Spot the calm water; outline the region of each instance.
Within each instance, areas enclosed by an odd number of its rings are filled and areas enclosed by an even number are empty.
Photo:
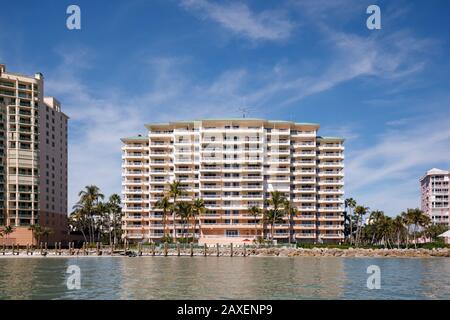
[[[243,257],[156,257],[136,258],[82,257],[78,258],[14,258],[0,259],[0,299],[450,299],[450,258],[407,259],[357,258],[323,258],[307,257],[301,258]],[[68,275],[65,273],[68,266],[77,264],[81,270],[81,290],[67,290],[66,283]],[[378,265],[381,270],[381,290],[369,290],[366,286],[367,275],[366,270],[369,265]]]

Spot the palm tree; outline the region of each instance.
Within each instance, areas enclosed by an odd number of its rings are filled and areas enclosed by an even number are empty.
[[[171,213],[173,221],[173,236],[175,240],[176,238],[176,223],[175,219],[177,206],[177,198],[183,194],[182,190],[181,189],[181,185],[180,181],[176,180],[171,183],[169,183],[169,193],[168,191],[169,197],[173,198],[173,205],[171,208]]]
[[[182,220],[183,228],[183,234],[185,238],[186,229],[185,226],[191,216],[192,210],[192,204],[188,202],[179,202],[178,204],[177,202],[177,207],[176,209],[177,213],[181,219]]]
[[[108,204],[108,210],[110,214],[110,217],[112,217],[112,228],[114,244],[117,244],[118,241],[117,241],[120,236],[122,232],[121,228],[122,222],[122,210],[120,204],[121,206],[121,199],[120,195],[116,194],[113,194],[109,197],[108,201],[107,206]],[[111,241],[110,239],[110,243],[111,245]]]
[[[79,195],[80,199],[73,209],[81,209],[86,216],[87,223],[89,232],[89,241],[94,243],[95,225],[95,219],[94,214],[98,213],[97,208],[99,201],[103,199],[104,195],[100,191],[98,187],[94,185],[88,185],[90,186],[85,186],[85,190],[80,191],[78,195]]]
[[[284,204],[284,209],[285,213],[288,217],[289,228],[288,232],[289,234],[288,239],[288,243],[291,244],[293,230],[292,229],[292,219],[295,214],[296,214],[297,210],[287,198]]]
[[[39,245],[42,234],[42,227],[38,224],[34,224],[29,227],[29,230],[33,231],[32,232],[32,236],[36,241],[37,245]]]
[[[379,221],[379,232],[380,240],[383,244],[385,247],[390,245],[390,239],[392,235],[393,231],[393,221],[391,217],[385,216],[384,214],[380,216]]]
[[[95,228],[97,231],[97,240],[95,241],[99,242],[101,237],[104,233],[104,230],[108,230],[108,231],[110,238],[110,244],[111,242],[111,219],[109,213],[109,208],[108,203],[99,202],[97,206],[96,207],[96,213],[98,217],[95,222]]]
[[[285,213],[283,209],[286,202],[286,196],[281,192],[277,191],[273,191],[271,194],[271,198],[267,200],[267,205],[272,208],[265,211],[265,220],[269,222],[271,226],[271,239],[273,242],[274,234],[274,227],[275,223],[279,223],[283,222],[283,217]]]
[[[411,222],[410,217],[407,212],[402,212],[401,214],[401,218],[406,228],[406,248],[408,248],[409,242],[409,238]]]
[[[45,236],[46,238],[47,243],[48,241],[48,239],[49,235],[53,233],[53,230],[51,228],[47,227],[43,227],[42,230],[42,236]]]
[[[405,232],[406,228],[405,229],[404,219],[400,216],[396,216],[393,220],[392,222],[393,230],[397,237],[397,247],[399,250],[400,246],[400,243],[401,235]]]
[[[83,210],[81,209],[77,209],[71,213],[69,217],[68,223],[70,231],[80,231],[82,234],[85,242],[87,242],[86,234],[85,232],[88,227],[87,224],[88,223],[86,217]]]
[[[345,207],[344,218],[344,222],[345,224],[347,220],[349,222],[349,226],[350,232],[349,236],[350,240],[350,245],[352,244],[353,230],[352,212],[353,210],[356,206],[356,201],[352,198],[348,198],[346,199],[345,200]],[[347,208],[348,208],[350,213],[347,213]]]
[[[271,227],[271,241],[273,241],[274,237],[274,226],[276,223],[280,223],[284,222],[283,216],[284,218],[285,212],[282,210],[278,210],[270,209],[265,212],[265,219],[270,223]]]
[[[167,237],[166,231],[167,219],[167,214],[171,209],[172,211],[172,205],[170,202],[169,197],[165,196],[156,202],[155,207],[161,209],[162,209],[162,213],[163,231],[164,237],[162,238],[166,239]]]
[[[203,214],[206,210],[205,204],[203,199],[199,198],[197,199],[195,199],[192,205],[192,211],[191,216],[192,216],[194,220],[194,224],[193,228],[194,232],[193,233],[195,239],[196,223],[196,216],[199,216]],[[199,236],[200,238],[201,230],[201,225],[199,222]]]
[[[426,237],[430,238],[433,242],[437,241],[439,235],[447,231],[448,229],[449,228],[445,225],[441,224],[432,224],[426,228],[425,233]]]
[[[354,211],[357,216],[357,222],[356,241],[357,246],[359,243],[360,238],[361,228],[363,221],[363,217],[368,213],[369,209],[368,207],[360,206],[356,206],[356,207],[354,210]]]
[[[381,237],[381,236],[384,231],[383,226],[385,215],[383,211],[377,210],[373,210],[375,211],[372,211],[369,218],[370,226],[372,226],[372,239],[371,243],[374,244],[376,239],[377,239],[377,236]],[[378,240],[382,240],[380,239],[378,238]]]
[[[429,217],[424,214],[420,209],[416,208],[417,209],[407,209],[407,213],[406,214],[411,225],[412,223],[413,225],[413,231],[414,243],[415,249],[417,249],[416,236],[418,226],[419,227],[424,227],[428,225],[430,221]]]
[[[260,208],[256,206],[253,206],[249,208],[248,207],[248,211],[250,215],[254,218],[255,234],[255,241],[257,238],[257,218],[261,213],[262,212]]]
[[[9,225],[7,226],[5,226],[2,231],[2,235],[6,236],[6,240],[8,240],[9,234],[13,233],[14,231],[14,227],[13,227]]]

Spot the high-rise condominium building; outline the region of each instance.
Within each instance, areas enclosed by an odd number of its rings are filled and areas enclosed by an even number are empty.
[[[131,241],[160,241],[165,233],[177,238],[195,235],[201,243],[236,243],[250,241],[263,234],[271,238],[272,227],[262,222],[262,215],[251,215],[248,209],[254,206],[264,209],[270,209],[266,200],[270,199],[272,190],[282,192],[296,209],[293,217],[286,216],[274,225],[273,238],[280,242],[296,241],[303,242],[339,242],[343,240],[343,150],[343,139],[335,137],[321,137],[316,134],[320,126],[315,124],[243,118],[234,120],[208,120],[147,124],[148,135],[123,138],[122,157],[122,183],[125,238]],[[161,210],[155,204],[167,193],[169,181],[180,181],[183,194],[177,198],[176,202],[191,201],[197,198],[204,199],[206,211],[197,217],[195,232],[192,217],[187,225],[181,217],[168,215],[165,229]]]
[[[54,97],[44,98],[44,79],[42,74],[38,73],[33,76],[28,76],[11,73],[6,71],[5,65],[0,64],[0,226],[9,226],[13,227],[14,232],[8,236],[8,242],[22,244],[30,244],[34,241],[30,225],[37,224],[51,229],[48,241],[56,241],[63,240],[67,235],[67,127],[68,116],[61,112],[60,104]]]
[[[440,224],[450,225],[450,218],[449,220],[450,212],[449,206],[450,190],[449,186],[450,176],[450,171],[447,171],[434,168],[426,172],[426,174],[420,179],[421,191],[421,206],[423,211],[431,218],[433,223]]]
[[[262,223],[262,215],[251,215],[248,209],[254,206],[264,209],[270,209],[266,200],[270,199],[273,191],[282,192],[296,210],[292,217],[286,216],[274,225],[273,238],[281,242],[295,241],[302,242],[339,242],[343,240],[343,187],[344,172],[343,139],[335,137],[321,137],[316,134],[320,126],[315,124],[253,119],[227,120],[223,119],[150,124],[146,125],[149,135],[123,138],[122,157],[122,187],[124,206],[124,237],[130,241],[160,241],[164,234],[174,237],[195,236],[199,238],[200,243],[223,243],[251,241],[262,235],[272,237],[270,224]],[[155,204],[168,192],[169,182],[180,181],[183,194],[177,197],[177,202],[191,201],[197,198],[204,198],[206,211],[196,218],[196,224],[191,218],[188,226],[180,216],[168,214],[164,228],[162,212]]]

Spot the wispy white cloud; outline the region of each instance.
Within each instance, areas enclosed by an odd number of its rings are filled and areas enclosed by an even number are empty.
[[[120,137],[145,133],[144,122],[165,121],[238,115],[237,108],[245,103],[258,109],[258,116],[269,115],[273,107],[292,106],[306,97],[324,92],[353,79],[373,79],[396,83],[423,69],[428,61],[423,52],[433,44],[430,40],[418,38],[408,31],[400,30],[387,35],[377,34],[364,36],[333,30],[321,21],[317,26],[326,51],[331,55],[331,59],[294,62],[289,60],[277,61],[263,69],[253,70],[246,66],[230,69],[223,69],[209,80],[199,79],[181,67],[190,62],[189,58],[160,56],[135,61],[148,73],[147,88],[138,92],[121,92],[121,88],[110,88],[100,85],[94,90],[80,76],[95,65],[95,54],[84,48],[76,50],[58,50],[63,62],[55,71],[46,75],[48,92],[56,96],[63,102],[63,109],[71,118],[69,154],[69,204],[73,205],[77,192],[87,184],[98,184],[106,194],[120,191]],[[438,150],[438,157],[431,161],[424,156],[435,148],[445,147],[448,131],[443,123],[440,134],[429,134],[437,131],[434,124],[427,127],[419,123],[414,130],[389,130],[370,148],[351,151],[347,156],[347,192],[357,194],[362,199],[370,199],[370,192],[394,200],[390,195],[409,194],[401,203],[410,203],[412,198],[411,185],[405,182],[412,180],[409,169],[450,158],[448,152]],[[275,40],[289,38],[294,25],[280,10],[269,20],[269,11],[254,13],[243,3],[219,4],[201,0],[183,0],[183,7],[215,21],[235,33],[254,40]],[[353,125],[342,125],[328,128],[331,135],[343,135],[349,141],[358,139],[360,135]],[[389,193],[387,188],[374,190],[373,186],[383,181],[395,181],[398,188]],[[316,9],[309,14],[325,16],[326,12]],[[310,71],[305,71],[304,65],[308,65]]]
[[[401,30],[386,37],[376,36],[365,37],[347,33],[335,31],[321,24],[324,39],[327,44],[327,50],[332,53],[333,57],[330,61],[310,62],[317,65],[314,74],[305,74],[301,69],[292,64],[278,66],[274,69],[265,72],[269,74],[270,80],[247,96],[248,100],[254,103],[258,102],[267,101],[277,96],[284,96],[282,100],[277,102],[279,106],[286,106],[294,104],[305,98],[331,89],[344,83],[358,78],[384,80],[394,83],[422,70],[428,61],[423,54],[426,50],[431,50],[434,44],[431,40],[418,38],[406,31]]]
[[[389,40],[365,39],[354,35],[332,32],[325,33],[335,54],[335,59],[324,67],[324,71],[309,75],[301,75],[301,71],[289,62],[282,64],[277,63],[269,68],[260,72],[254,72],[245,68],[224,70],[209,82],[197,80],[181,68],[190,59],[173,57],[150,57],[141,66],[149,70],[148,88],[141,93],[123,93],[119,89],[102,86],[101,94],[83,82],[80,74],[93,67],[96,55],[83,48],[59,51],[62,61],[61,65],[47,76],[47,91],[63,100],[64,109],[71,118],[72,126],[70,149],[70,205],[74,202],[74,196],[79,189],[90,183],[95,183],[101,186],[106,193],[117,192],[120,185],[120,160],[119,155],[121,137],[142,132],[144,122],[228,116],[245,103],[258,108],[258,116],[262,116],[270,110],[270,105],[284,106],[291,105],[308,96],[328,90],[346,81],[365,76],[381,77],[389,80],[404,76],[421,62],[414,54],[422,49],[426,42],[421,43],[417,38],[414,46],[407,48],[400,46],[390,47],[388,43],[392,41],[411,43],[414,38],[407,34],[391,35]],[[363,158],[359,156],[361,162],[353,161],[352,165],[356,172],[361,172],[367,182],[377,181],[376,169],[365,167]],[[342,127],[341,134],[349,139],[356,138],[358,134]],[[402,168],[386,165],[385,171],[394,174]],[[379,151],[375,156],[382,158],[388,155]],[[385,158],[387,162],[393,161],[397,164],[397,159]],[[391,62],[387,65],[383,65],[384,58]],[[370,152],[364,155],[370,158]],[[385,150],[380,146],[378,150]]]
[[[450,167],[450,127],[448,123],[449,114],[429,115],[408,119],[399,119],[396,123],[390,122],[384,132],[374,144],[368,144],[361,149],[353,150],[346,155],[346,187],[347,195],[357,198],[371,206],[386,210],[390,213],[397,213],[405,209],[405,206],[417,206],[419,201],[419,179],[424,172],[434,166],[444,166],[444,170]]]
[[[216,22],[224,28],[233,32],[238,35],[255,40],[278,40],[285,39],[289,37],[294,27],[294,23],[287,17],[285,11],[279,10],[268,10],[257,13],[252,11],[246,4],[237,2],[225,4],[220,4],[205,0],[182,0],[181,5],[187,10],[196,14],[203,19],[211,20]]]
[[[147,64],[143,63],[151,74],[152,85],[142,93],[127,94],[116,89],[104,87],[100,93],[86,84],[82,79],[82,72],[89,71],[91,64],[85,62],[93,59],[90,52],[80,47],[78,50],[59,50],[62,60],[60,66],[46,77],[46,92],[59,98],[63,103],[62,110],[70,116],[69,149],[69,207],[76,202],[76,194],[87,184],[97,184],[106,194],[120,193],[121,167],[120,153],[121,143],[120,138],[145,132],[144,124],[149,122],[204,118],[219,116],[229,117],[234,112],[238,117],[237,108],[242,101],[235,93],[245,72],[244,70],[227,71],[219,75],[213,82],[203,85],[196,83],[178,68],[184,63],[184,58],[168,57],[158,57],[147,60]],[[82,57],[79,62],[74,56]]]

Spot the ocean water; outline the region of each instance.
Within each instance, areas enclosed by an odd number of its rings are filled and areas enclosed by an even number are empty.
[[[450,299],[450,258],[350,258],[326,257],[132,257],[11,258],[0,258],[0,299]],[[367,273],[367,268],[373,265],[378,266],[380,273],[380,289],[371,289],[367,288],[367,279],[372,275]],[[80,272],[80,289],[69,289],[67,285],[70,275],[67,270],[70,265],[78,265]]]

